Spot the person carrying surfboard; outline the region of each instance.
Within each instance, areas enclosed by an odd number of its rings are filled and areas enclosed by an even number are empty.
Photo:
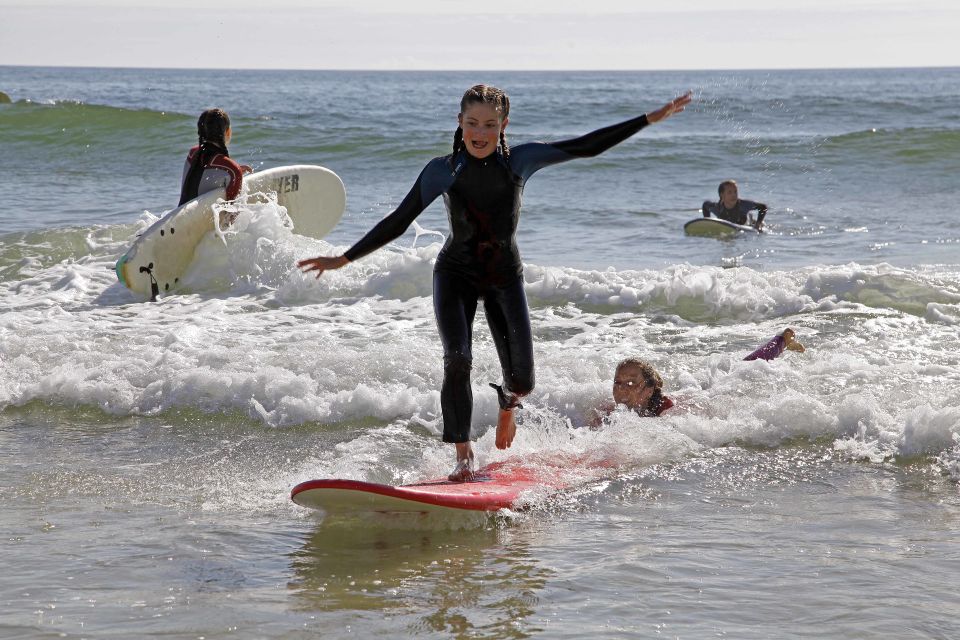
[[[486,316],[498,353],[503,375],[503,385],[491,384],[498,394],[499,410],[495,444],[500,449],[510,448],[516,432],[514,410],[520,407],[520,399],[531,392],[535,384],[532,335],[522,273],[522,264],[515,236],[519,220],[523,188],[527,180],[540,168],[578,158],[593,157],[623,141],[647,126],[683,111],[692,99],[688,92],[653,112],[575,138],[551,143],[526,143],[510,149],[505,136],[511,102],[502,90],[488,85],[475,85],[462,95],[452,154],[430,160],[401,204],[341,256],[312,258],[299,261],[298,266],[306,273],[341,268],[398,238],[430,203],[443,194],[451,230],[436,260],[433,279],[434,308],[444,352],[444,377],[441,390],[441,406],[444,426],[443,441],[456,444],[457,464],[448,478],[452,481],[470,481],[474,470],[470,434],[473,402],[470,376],[472,367],[472,326],[479,299],[483,299]]]
[[[708,217],[712,214],[716,217],[736,224],[747,225],[750,220],[749,212],[754,210],[758,211],[756,222],[751,224],[758,230],[762,230],[764,218],[767,212],[767,205],[765,204],[739,198],[737,183],[732,180],[727,180],[720,183],[718,188],[719,202],[705,201],[702,206],[703,217]]]
[[[183,170],[179,206],[203,193],[222,187],[226,188],[226,200],[234,200],[241,191],[243,174],[252,172],[250,165],[240,165],[230,157],[227,147],[232,137],[229,115],[221,109],[215,108],[206,110],[200,115],[197,125],[199,142],[189,151]]]

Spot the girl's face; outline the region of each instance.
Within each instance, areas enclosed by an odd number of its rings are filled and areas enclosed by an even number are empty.
[[[731,208],[736,205],[738,198],[738,189],[736,185],[727,185],[724,189],[721,199],[723,206],[727,208]]]
[[[634,410],[646,407],[654,392],[654,387],[647,384],[640,369],[634,366],[627,365],[620,368],[615,372],[613,387],[613,398],[616,403],[625,405],[629,408]]]
[[[224,141],[228,146],[230,142],[232,137],[232,130],[229,126],[224,133]]]
[[[480,159],[486,158],[495,152],[499,143],[501,133],[506,127],[508,123],[508,118],[500,119],[500,112],[494,105],[486,103],[472,103],[458,117],[458,121],[463,133],[463,142],[468,153],[474,157]]]

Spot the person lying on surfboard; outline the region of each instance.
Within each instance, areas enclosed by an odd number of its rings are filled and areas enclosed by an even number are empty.
[[[226,200],[234,200],[241,191],[243,174],[252,172],[250,165],[240,165],[230,158],[227,147],[232,137],[232,131],[228,114],[219,108],[205,110],[200,116],[197,125],[199,142],[189,152],[183,169],[180,200],[178,206],[214,189],[222,187],[226,189]]]
[[[443,194],[451,230],[436,260],[433,278],[434,308],[444,352],[444,375],[441,391],[444,442],[455,443],[457,463],[449,478],[453,482],[473,479],[474,467],[470,436],[473,402],[471,382],[472,356],[472,327],[479,299],[483,299],[485,314],[499,357],[503,375],[503,385],[491,384],[498,396],[499,410],[495,443],[500,450],[510,447],[516,432],[514,411],[534,386],[533,343],[520,256],[515,237],[520,215],[523,185],[539,169],[562,162],[594,156],[623,141],[647,126],[683,111],[691,99],[689,92],[652,112],[575,138],[551,143],[526,143],[510,149],[504,133],[509,121],[509,98],[500,88],[478,84],[463,93],[451,154],[430,160],[401,204],[345,253],[335,257],[319,257],[298,261],[298,267],[319,277],[327,269],[337,269],[363,257],[399,237],[429,204]]]
[[[702,206],[702,213],[704,217],[708,217],[712,214],[716,217],[736,224],[745,225],[749,223],[758,230],[762,230],[764,218],[767,212],[767,205],[765,204],[739,198],[737,183],[731,179],[720,183],[718,188],[719,202],[705,201]],[[754,210],[758,211],[756,222],[752,222],[749,212]]]
[[[619,363],[616,369],[613,383],[612,398],[593,410],[594,414],[589,426],[595,429],[601,426],[604,418],[610,414],[619,405],[623,405],[643,417],[657,417],[675,405],[674,401],[662,393],[663,383],[661,376],[651,364],[643,360],[635,358],[628,358]],[[769,361],[779,356],[786,350],[804,352],[805,348],[796,340],[794,329],[788,328],[744,358],[745,362],[760,359]]]

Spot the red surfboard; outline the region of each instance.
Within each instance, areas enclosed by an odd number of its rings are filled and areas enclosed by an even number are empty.
[[[526,492],[541,491],[553,492],[566,486],[556,468],[524,465],[521,460],[513,459],[488,465],[478,470],[472,482],[451,482],[446,479],[396,486],[346,479],[321,479],[302,482],[292,489],[291,498],[297,504],[329,513],[370,512],[407,512],[420,513],[460,511],[494,511],[515,506]]]

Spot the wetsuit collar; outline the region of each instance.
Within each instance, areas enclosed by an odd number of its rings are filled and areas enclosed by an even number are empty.
[[[502,166],[508,169],[508,163],[502,152],[501,148],[498,144],[496,151],[488,157],[481,159],[474,157],[465,149],[461,150],[460,154],[458,154],[456,165],[459,160],[465,159],[467,163],[484,166],[493,160]]]

